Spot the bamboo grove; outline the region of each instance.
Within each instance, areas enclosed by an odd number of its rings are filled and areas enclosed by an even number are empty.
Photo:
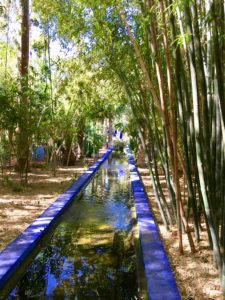
[[[225,133],[224,128],[225,107],[224,98],[224,54],[225,49],[224,31],[225,27],[224,12],[224,2],[215,0],[205,1],[197,1],[148,0],[139,2],[133,1],[128,3],[121,1],[96,3],[94,0],[84,4],[85,14],[81,9],[74,19],[74,4],[67,5],[67,13],[71,12],[64,22],[57,20],[63,34],[63,26],[67,22],[83,22],[83,28],[75,35],[80,37],[86,36],[93,41],[90,51],[109,69],[119,78],[127,97],[132,116],[132,121],[138,133],[138,138],[143,147],[149,168],[152,184],[163,222],[168,229],[172,224],[177,223],[180,253],[183,253],[182,235],[187,234],[192,254],[196,251],[196,244],[201,240],[201,223],[203,218],[207,228],[209,243],[212,249],[215,264],[219,270],[222,286],[224,282],[225,269],[224,264],[225,223],[224,154]],[[159,178],[160,172],[163,172],[167,185],[170,203],[167,203]],[[182,194],[181,178],[183,178],[187,193]],[[191,233],[194,226],[194,234]]]
[[[222,284],[224,284],[224,260],[223,253],[225,232],[224,231],[224,202],[225,198],[224,179],[224,144],[225,140],[224,131],[224,54],[224,4],[220,1],[156,1],[148,0],[140,5],[138,16],[142,30],[142,36],[137,38],[132,22],[128,21],[130,17],[126,10],[121,8],[120,13],[121,21],[129,40],[133,72],[135,76],[134,81],[130,79],[126,72],[121,69],[117,71],[126,90],[149,167],[155,194],[164,224],[168,226],[176,219],[178,230],[180,254],[183,254],[182,237],[182,230],[187,234],[190,246],[191,252],[195,252],[195,245],[191,232],[189,222],[194,224],[194,240],[198,243],[201,237],[200,226],[200,214],[204,215],[208,233],[209,242],[213,251],[214,259],[220,273]],[[163,170],[167,183],[173,213],[169,211],[161,188],[158,174],[159,170]],[[185,199],[181,194],[181,184],[180,179],[183,175],[187,188],[187,195]],[[133,84],[135,80],[137,87]]]
[[[198,244],[201,237],[200,226],[200,214],[204,215],[208,233],[209,242],[213,251],[214,259],[220,273],[222,284],[224,284],[224,260],[223,253],[225,232],[224,231],[224,202],[225,198],[224,179],[224,144],[225,140],[224,131],[224,42],[224,4],[220,1],[168,1],[156,1],[149,0],[140,4],[138,11],[138,25],[130,20],[129,12],[120,7],[120,16],[130,49],[130,66],[134,76],[131,80],[130,75],[122,66],[116,70],[126,91],[144,150],[149,167],[152,183],[163,221],[167,227],[176,219],[178,230],[180,254],[183,254],[182,237],[182,230],[187,234],[190,246],[191,252],[195,252],[195,247],[189,223],[193,223],[195,240]],[[174,211],[170,212],[160,185],[158,170],[163,170],[167,183],[171,204]],[[181,194],[181,177],[184,177],[188,195],[184,198]],[[137,36],[134,27],[141,26],[141,36]]]
[[[64,43],[76,47],[76,59],[91,60],[91,64],[101,66],[101,73],[117,85],[118,81],[126,96],[128,105],[129,125],[138,134],[134,137],[141,143],[145,153],[145,158],[148,165],[156,201],[157,201],[163,222],[168,229],[172,225],[177,224],[180,254],[184,254],[182,236],[187,233],[191,253],[196,252],[196,246],[201,238],[201,222],[205,223],[215,263],[219,272],[222,286],[225,287],[225,130],[225,103],[224,99],[225,79],[225,3],[221,0],[157,0],[125,1],[121,0],[107,1],[88,0],[84,1],[63,1],[33,0],[33,9],[40,16],[40,20],[46,20],[53,25],[53,29]],[[168,202],[160,182],[160,173],[165,177],[169,198]],[[183,194],[183,184],[186,190]]]

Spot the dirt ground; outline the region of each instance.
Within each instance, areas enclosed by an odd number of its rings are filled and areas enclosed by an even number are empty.
[[[29,176],[29,183],[27,187],[23,188],[16,182],[17,176],[12,172],[9,176],[7,185],[1,186],[0,193],[0,251],[20,233],[57,198],[57,196],[61,193],[84,171],[85,167],[79,162],[76,166],[70,167],[60,167],[57,171],[56,177],[54,177],[51,171],[46,169],[33,169]],[[171,228],[168,232],[163,225],[154,199],[147,168],[138,168],[147,192],[152,210],[157,221],[163,243],[168,255],[171,266],[173,270],[182,299],[187,300],[195,299],[198,300],[220,300],[224,298],[221,295],[217,270],[213,267],[212,254],[206,239],[206,231],[201,232],[202,239],[198,246],[196,254],[191,254],[186,237],[184,235],[184,244],[185,254],[181,256],[179,254],[176,236],[177,232],[175,227]]]
[[[79,162],[76,166],[70,167],[61,167],[57,169],[56,177],[54,177],[51,170],[35,168],[29,173],[29,184],[25,187],[21,187],[18,182],[18,176],[12,171],[8,177],[8,183],[3,186],[1,184],[0,195],[0,251],[4,249],[4,247],[14,239],[38,216],[53,202],[56,200],[57,196],[65,190],[70,184],[75,179],[86,169]]]

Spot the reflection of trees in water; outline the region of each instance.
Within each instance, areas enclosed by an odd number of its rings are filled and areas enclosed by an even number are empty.
[[[30,266],[27,270],[25,274],[16,287],[15,299],[30,299],[32,296],[32,299],[38,298],[40,296],[44,296],[45,292],[46,283],[48,270],[49,266],[44,257],[44,252],[43,255],[39,255]]]
[[[121,259],[116,255],[109,252],[104,253],[104,247],[98,247],[91,249],[86,249],[77,247],[73,258],[73,273],[66,274],[64,265],[65,257],[62,255],[66,250],[65,244],[61,249],[59,246],[54,245],[44,249],[41,255],[39,255],[28,269],[26,274],[17,287],[17,299],[33,299],[46,296],[46,291],[50,274],[54,276],[57,283],[54,288],[53,295],[54,299],[63,299],[64,296],[75,296],[79,299],[132,299],[132,295],[134,295],[136,290],[135,269],[135,261],[127,258]],[[60,236],[59,242],[55,244],[60,244],[62,240]]]
[[[118,257],[106,253],[96,254],[96,251],[93,255],[93,250],[90,250],[90,254],[86,252],[85,256],[78,255],[74,262],[74,274],[72,284],[68,279],[64,279],[56,288],[54,291],[54,295],[60,296],[64,295],[71,296],[75,296],[79,299],[132,299],[132,297],[135,293],[136,288],[135,275],[135,266],[131,267],[131,262],[129,265],[122,264],[121,267]]]
[[[69,249],[71,246],[69,240],[72,237],[68,234],[62,234],[62,232],[57,232],[57,230],[52,239],[52,242],[48,246],[44,248],[27,269],[25,274],[16,287],[16,291],[15,296],[16,299],[31,299],[29,298],[36,299],[33,297],[40,297],[44,296],[46,292],[46,288],[48,284],[49,274],[54,274],[56,280],[59,280],[63,266],[64,262],[64,254],[69,253]]]

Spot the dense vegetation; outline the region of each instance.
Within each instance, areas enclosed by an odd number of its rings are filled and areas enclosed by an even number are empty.
[[[183,254],[182,231],[188,235],[191,252],[195,252],[195,244],[201,239],[200,228],[200,221],[203,217],[207,227],[209,243],[213,251],[215,264],[218,268],[222,285],[225,285],[225,259],[224,254],[225,232],[225,128],[224,74],[225,66],[225,28],[224,3],[220,0],[163,0],[125,1],[121,0],[109,1],[64,1],[34,0],[29,4],[29,0],[22,0],[18,3],[5,0],[1,12],[1,27],[4,34],[0,42],[1,71],[0,76],[0,132],[2,161],[14,152],[17,157],[17,167],[23,177],[27,170],[30,150],[34,144],[46,144],[50,148],[52,160],[62,144],[67,154],[77,145],[84,150],[83,142],[88,140],[91,151],[100,144],[97,128],[105,119],[120,121],[121,114],[126,115],[126,128],[134,148],[141,143],[148,164],[154,191],[164,224],[168,227],[176,221],[178,233],[180,253]],[[159,178],[159,173],[163,173],[166,180],[171,205],[167,204]],[[21,20],[21,31],[13,34],[13,19]],[[184,196],[181,192],[181,176],[184,180],[188,192]],[[60,44],[63,54],[54,55],[53,48]],[[189,223],[194,225],[194,241]],[[32,32],[39,32],[38,37],[32,37]]]

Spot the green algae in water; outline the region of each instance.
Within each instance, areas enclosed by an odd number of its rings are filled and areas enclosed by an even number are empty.
[[[114,238],[117,233],[127,241],[131,224],[130,199],[129,172],[127,168],[127,163],[115,159],[110,162],[106,162],[101,169],[87,187],[80,198],[76,200],[62,216],[59,224],[51,238],[50,242],[39,254],[28,268],[25,274],[13,290],[8,299],[101,299],[129,300],[137,298],[136,261],[132,245],[125,248],[115,244],[118,239]]]

